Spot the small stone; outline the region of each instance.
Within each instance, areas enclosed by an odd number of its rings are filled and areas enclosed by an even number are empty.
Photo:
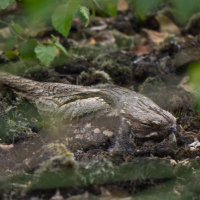
[[[14,145],[12,144],[9,145],[5,144],[0,144],[0,150],[5,151],[10,151],[13,147],[14,149]]]
[[[177,164],[177,163],[174,159],[170,159],[170,163],[172,166],[176,166]]]
[[[52,196],[50,200],[64,200],[64,197],[61,195],[59,190],[57,190],[54,196]]]
[[[85,126],[85,128],[91,128],[91,123],[86,123]]]
[[[109,130],[105,130],[104,132],[103,130],[103,134],[109,137],[112,137],[114,133],[113,132]]]
[[[101,132],[99,128],[95,128],[93,132],[96,134],[102,133]]]
[[[83,139],[83,135],[79,134],[78,134],[74,137],[77,139]]]

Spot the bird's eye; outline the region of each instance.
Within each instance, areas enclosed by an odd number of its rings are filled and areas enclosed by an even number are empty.
[[[170,132],[168,133],[175,133],[173,134],[177,133],[177,127],[175,126],[171,126],[173,127],[170,127],[168,131]]]

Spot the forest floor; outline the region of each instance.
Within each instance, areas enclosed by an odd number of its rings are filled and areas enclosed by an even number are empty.
[[[127,158],[122,162],[114,159],[108,159],[102,155],[94,156],[90,155],[89,159],[79,161],[74,157],[73,152],[68,151],[62,143],[57,141],[49,142],[48,137],[50,130],[46,129],[37,110],[29,103],[18,97],[6,88],[1,87],[0,102],[0,122],[1,126],[0,135],[0,199],[72,199],[121,199],[125,200],[132,199],[199,199],[200,183],[200,164],[199,160],[200,152],[200,116],[198,110],[198,100],[195,96],[195,92],[190,83],[189,73],[194,73],[194,63],[200,59],[198,28],[197,23],[191,23],[184,27],[180,27],[166,16],[154,15],[141,22],[136,19],[131,11],[122,12],[115,18],[105,18],[95,17],[86,29],[78,21],[74,23],[69,39],[63,38],[52,30],[44,31],[38,35],[38,39],[43,40],[54,34],[60,38],[60,42],[67,48],[69,55],[68,59],[59,59],[49,68],[43,68],[39,65],[35,65],[18,60],[8,62],[1,58],[0,62],[1,68],[11,72],[17,71],[22,76],[39,81],[68,83],[89,86],[100,84],[115,84],[141,93],[149,97],[161,107],[172,113],[177,118],[178,130],[175,146],[167,140],[161,141],[138,141],[135,156]],[[162,18],[166,17],[169,22],[163,23]]]

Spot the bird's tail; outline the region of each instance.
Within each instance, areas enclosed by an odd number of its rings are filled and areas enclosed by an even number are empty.
[[[27,97],[29,95],[30,98],[35,97],[42,93],[42,89],[41,85],[42,83],[35,81],[31,80],[18,76],[14,75],[1,71],[0,72],[0,84],[7,86],[12,89],[18,93],[25,93]]]

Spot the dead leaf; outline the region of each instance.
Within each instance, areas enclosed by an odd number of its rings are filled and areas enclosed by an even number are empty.
[[[93,37],[94,42],[93,40],[94,44],[100,44],[101,46],[105,46],[109,44],[113,44],[115,42],[115,38],[113,32],[111,31],[102,31],[98,33]],[[90,44],[92,43],[91,41]]]
[[[120,11],[124,11],[128,10],[128,4],[127,0],[119,0],[117,7],[118,10]]]
[[[92,45],[96,45],[97,42],[96,42],[95,38],[91,38],[88,40],[88,44]]]
[[[178,88],[181,88],[190,93],[194,94],[196,88],[191,84],[191,81],[189,76],[184,76],[181,80],[179,84],[178,83]]]
[[[173,35],[166,32],[159,32],[146,29],[143,29],[143,30],[147,35],[150,41],[156,45],[158,46],[165,41],[165,40],[171,36]]]
[[[177,25],[169,18],[167,16],[161,15],[157,15],[156,18],[159,23],[160,27],[160,32],[164,33],[168,33],[176,35],[180,35],[181,32]]]
[[[4,28],[1,28],[0,31],[0,35],[5,39],[6,39],[11,35],[10,28],[8,27]]]
[[[138,56],[142,56],[148,54],[152,51],[152,48],[148,45],[139,45],[141,46],[137,46],[134,50],[134,54]]]

